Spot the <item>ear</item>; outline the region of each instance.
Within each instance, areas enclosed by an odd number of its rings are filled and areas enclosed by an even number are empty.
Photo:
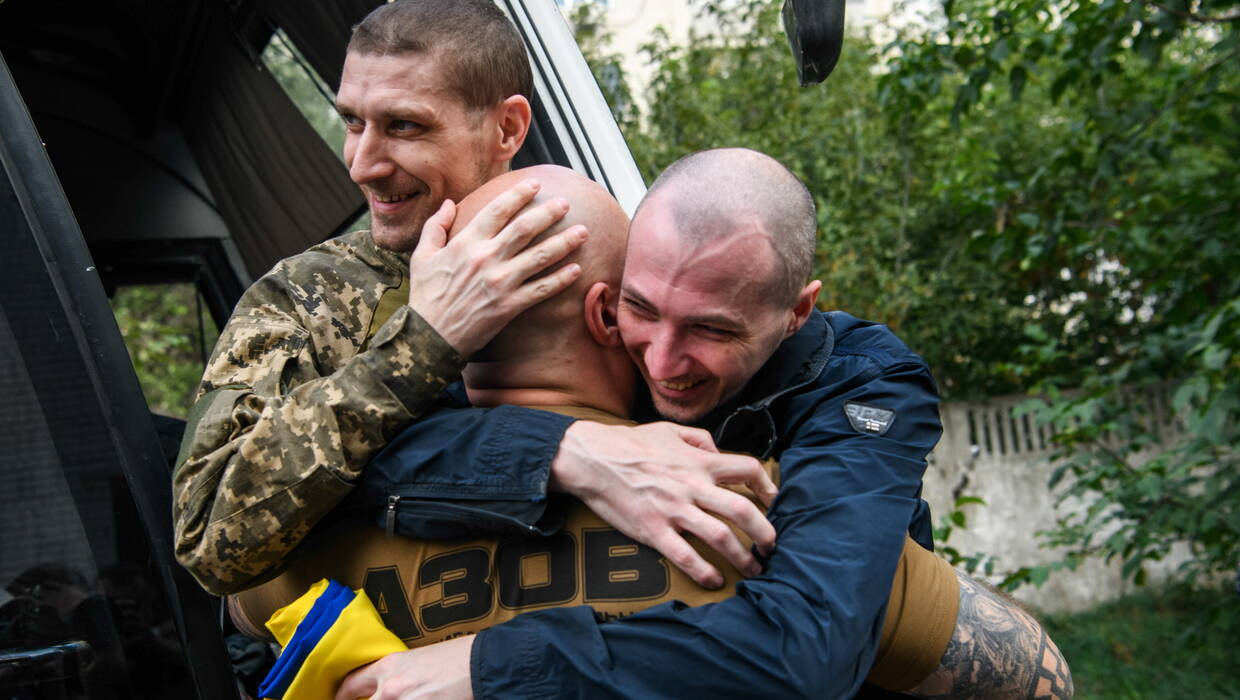
[[[527,136],[532,117],[531,105],[526,98],[520,95],[511,95],[494,108],[495,126],[497,135],[496,148],[494,155],[497,161],[510,161],[518,152]]]
[[[798,294],[792,312],[792,316],[784,335],[784,339],[794,334],[805,324],[814,308],[823,283],[818,280],[811,280]]]
[[[584,309],[585,322],[590,335],[600,346],[617,346],[621,344],[617,321],[618,296],[606,282],[597,282],[590,287],[585,296]]]

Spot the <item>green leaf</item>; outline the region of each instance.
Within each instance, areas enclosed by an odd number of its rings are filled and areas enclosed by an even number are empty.
[[[1028,76],[1028,70],[1022,65],[1016,65],[1011,70],[1009,74],[1009,82],[1010,96],[1013,101],[1020,101]]]
[[[990,59],[996,63],[1002,63],[1008,58],[1010,51],[1008,41],[1004,38],[999,38],[992,45],[989,55]]]
[[[1028,212],[1022,212],[1017,214],[1016,219],[1022,224],[1030,228],[1037,228],[1041,222],[1041,218],[1036,213]]]
[[[1227,314],[1222,309],[1220,311],[1213,313],[1202,332],[1198,347],[1202,346],[1213,341]]]
[[[1025,325],[1023,330],[1024,335],[1036,342],[1043,343],[1048,341],[1049,337],[1045,330],[1039,325],[1031,323]]]
[[[1070,68],[1059,75],[1052,84],[1050,92],[1052,102],[1057,102],[1063,93],[1070,85],[1076,81],[1079,74],[1079,70],[1075,68]]]
[[[1232,350],[1226,347],[1217,345],[1212,345],[1207,348],[1203,354],[1202,363],[1206,369],[1214,371],[1222,370],[1226,365],[1232,354]]]
[[[1053,490],[1060,482],[1067,472],[1071,465],[1066,463],[1056,467],[1048,481],[1047,488]]]
[[[1036,587],[1039,587],[1048,580],[1050,572],[1050,568],[1046,566],[1037,566],[1029,568],[1029,582]]]

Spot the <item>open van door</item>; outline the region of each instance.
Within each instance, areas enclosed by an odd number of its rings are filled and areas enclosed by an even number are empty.
[[[0,697],[239,698],[221,629],[218,600],[206,594],[173,559],[170,466],[107,297],[125,284],[193,283],[214,320],[221,325],[247,284],[280,259],[349,227],[364,203],[342,164],[263,67],[259,56],[275,32],[283,32],[334,90],[350,26],[383,0],[179,0],[175,3],[77,2],[73,0],[0,0],[0,484]],[[495,0],[517,26],[529,50],[535,77],[534,124],[516,166],[556,162],[604,184],[631,214],[646,189],[627,146],[554,0]]]
[[[238,698],[210,599],[172,558],[169,473],[149,412],[82,235],[10,73],[0,57],[0,313],[0,513],[0,695],[7,697],[169,697]]]

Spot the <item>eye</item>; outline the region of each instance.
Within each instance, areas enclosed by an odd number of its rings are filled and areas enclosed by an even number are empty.
[[[413,121],[408,120],[394,119],[389,124],[389,129],[394,132],[401,133],[408,133],[417,132],[423,130],[423,125]]]
[[[348,113],[340,113],[339,116],[346,127],[351,129],[360,128],[363,124],[362,120],[355,115]]]
[[[709,325],[702,324],[695,327],[697,331],[708,338],[720,340],[727,340],[735,337],[735,333],[731,330]]]
[[[654,311],[641,302],[630,297],[622,297],[621,301],[628,311],[641,318],[650,319],[655,317]]]

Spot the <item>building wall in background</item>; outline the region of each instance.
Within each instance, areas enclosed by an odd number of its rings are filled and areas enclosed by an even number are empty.
[[[1063,553],[1042,548],[1036,532],[1052,527],[1057,517],[1083,508],[1086,504],[1072,500],[1059,504],[1047,484],[1055,468],[1051,428],[1037,426],[1032,415],[1019,415],[1016,407],[1028,397],[1014,396],[993,399],[984,403],[953,402],[941,405],[944,435],[936,447],[924,483],[924,494],[936,521],[949,512],[959,496],[981,497],[986,505],[966,505],[967,528],[955,528],[948,542],[965,556],[981,553],[996,556],[997,572],[1061,560]],[[1057,571],[1040,587],[1025,586],[1013,594],[1020,600],[1046,612],[1074,612],[1132,593],[1136,586],[1120,575],[1122,561],[1116,560],[1109,565],[1093,557],[1074,571]],[[1176,439],[1179,434],[1176,421],[1172,418],[1169,393],[1164,390],[1130,397],[1149,407],[1149,420],[1160,427],[1160,436],[1165,443]],[[1187,550],[1179,550],[1163,561],[1146,565],[1148,584],[1161,583],[1186,557]],[[1065,488],[1067,478],[1055,491]]]

